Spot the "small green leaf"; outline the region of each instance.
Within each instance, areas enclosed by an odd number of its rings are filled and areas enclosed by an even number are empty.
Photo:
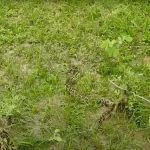
[[[112,47],[113,48],[108,48],[107,51],[109,57],[117,57],[119,54],[119,50]]]
[[[133,38],[131,36],[127,35],[123,35],[122,38],[124,41],[128,42],[132,42]]]
[[[51,137],[51,139],[50,137],[48,141],[53,141],[55,139]]]
[[[123,42],[126,38],[126,35],[122,35],[122,40]]]
[[[113,57],[118,57],[119,55],[119,50],[117,49],[116,48],[113,54]]]
[[[52,138],[54,139],[54,140],[58,142],[61,142],[62,141],[61,137],[56,136]]]
[[[124,42],[123,41],[121,37],[118,37],[118,42],[120,45]]]
[[[130,43],[131,42],[133,41],[133,38],[129,36],[128,37],[127,36],[125,40]]]
[[[113,47],[116,42],[116,40],[113,40],[109,42],[109,47]]]
[[[109,45],[110,44],[110,40],[108,39],[106,40],[101,43],[101,47],[102,49],[106,49]]]
[[[61,130],[57,129],[53,132],[57,133],[60,132],[60,131]]]

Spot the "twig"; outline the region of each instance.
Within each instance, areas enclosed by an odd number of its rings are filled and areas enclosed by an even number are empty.
[[[109,80],[109,82],[119,89],[123,91],[127,91],[132,94],[136,97],[146,101],[146,102],[150,103],[150,100],[143,97],[139,95],[136,95],[135,92],[128,91],[128,90],[123,88],[119,86],[115,83],[113,81]]]
[[[125,91],[127,90],[123,88],[114,83],[113,81],[109,80],[109,82],[119,89],[123,91]]]
[[[132,93],[134,96],[144,100],[150,103],[150,100],[147,99],[139,95],[136,95],[133,91]]]

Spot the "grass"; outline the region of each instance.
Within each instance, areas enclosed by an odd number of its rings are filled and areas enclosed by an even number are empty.
[[[24,1],[14,0],[16,1],[1,0],[0,19],[0,97],[0,116],[7,117],[11,116],[13,124],[9,134],[19,148],[19,150],[45,150],[60,149],[94,150],[107,149],[112,150],[143,149],[148,150],[150,141],[150,117],[149,104],[131,95],[129,97],[129,102],[128,106],[130,118],[122,117],[117,116],[107,121],[98,129],[98,120],[101,110],[100,106],[93,101],[86,102],[70,97],[66,92],[65,86],[66,72],[73,57],[82,62],[81,68],[83,71],[83,77],[79,79],[77,88],[85,94],[97,94],[101,96],[105,96],[117,102],[121,97],[121,93],[112,86],[108,81],[109,78],[122,87],[128,86],[136,93],[150,99],[149,90],[150,92],[150,48],[150,9],[149,2],[145,0],[141,1],[119,0],[104,1],[104,0],[99,1],[87,0],[83,1],[77,0],[67,1],[69,0],[43,1],[45,0]],[[119,62],[113,62],[105,55],[105,51],[101,47],[102,41],[108,39],[113,40],[123,35],[130,35],[134,40],[130,43],[123,43],[119,50],[120,51]],[[5,128],[5,124],[0,127]]]

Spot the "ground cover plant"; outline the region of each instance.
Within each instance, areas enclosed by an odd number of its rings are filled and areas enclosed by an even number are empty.
[[[148,150],[150,145],[150,105],[149,101],[150,97],[150,17],[150,2],[145,0],[141,1],[135,0],[67,0],[13,0],[1,0],[0,17],[0,149],[5,150],[15,149],[24,150],[86,150],[126,150],[131,149]],[[88,95],[96,95],[100,97],[105,97],[117,103],[123,97],[122,90],[113,85],[113,83],[120,87],[129,91],[127,99],[128,103],[126,107],[126,113],[121,114],[117,114],[105,121],[100,126],[98,122],[102,109],[101,105],[92,100],[86,100],[73,97],[67,93],[66,88],[67,72],[72,61],[78,65],[83,75],[76,81],[76,87],[81,94]],[[146,100],[138,97],[140,96],[146,98]]]

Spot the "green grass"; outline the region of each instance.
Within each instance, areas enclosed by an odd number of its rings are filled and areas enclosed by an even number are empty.
[[[150,141],[150,104],[138,99],[132,95],[129,96],[129,109],[128,113],[130,118],[117,116],[107,121],[98,129],[98,120],[101,109],[101,107],[93,101],[84,102],[78,99],[74,99],[67,94],[65,87],[66,73],[73,57],[82,62],[80,66],[83,72],[83,76],[78,80],[77,89],[85,94],[97,94],[100,96],[108,97],[114,101],[119,101],[121,97],[121,93],[109,83],[108,79],[112,80],[120,86],[125,88],[127,85],[137,94],[150,99],[149,91],[150,91],[150,51],[150,3],[145,0],[141,1],[125,0],[100,0],[102,1],[86,0],[82,1],[78,0],[55,0],[51,1],[37,0],[16,1],[1,0],[0,19],[0,107],[0,116],[6,117],[11,116],[13,123],[10,133],[11,137],[20,150],[50,150],[54,149],[67,150],[99,150],[103,149],[116,150],[124,150],[131,149],[148,150]],[[120,49],[119,63],[112,61],[106,56],[105,52],[101,47],[101,41],[108,39],[113,40],[123,35],[130,35],[134,40],[130,43],[123,43]],[[54,138],[56,128],[59,129],[59,134]],[[60,136],[62,141],[58,142]]]

